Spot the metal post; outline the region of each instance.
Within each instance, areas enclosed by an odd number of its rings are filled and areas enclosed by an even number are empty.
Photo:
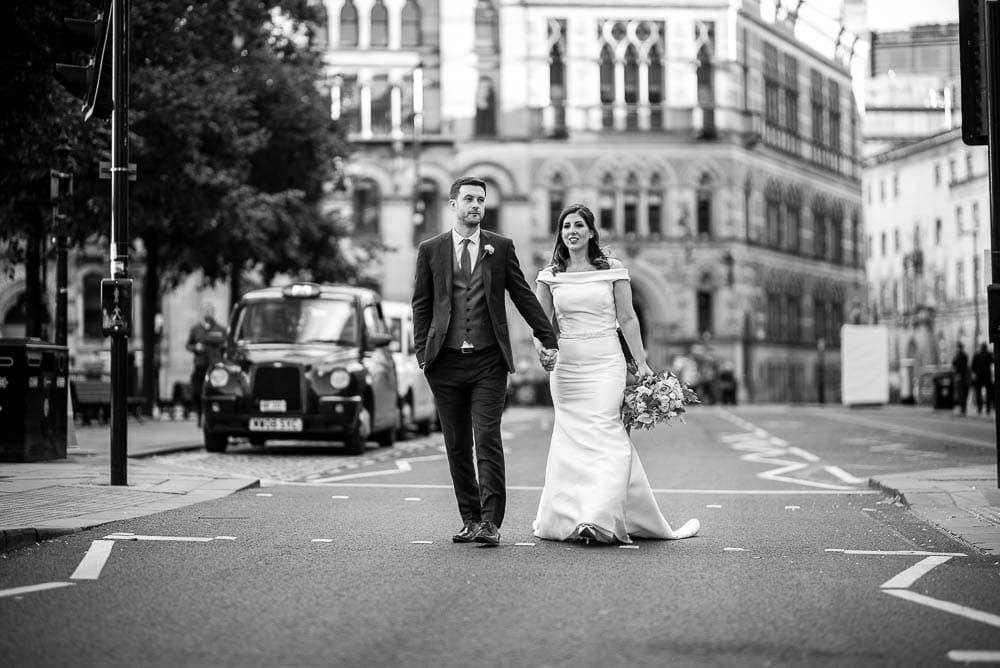
[[[414,171],[413,214],[414,246],[422,240],[417,235],[424,232],[427,212],[425,211],[421,188],[420,164],[421,154],[421,142],[423,127],[423,73],[422,68],[418,66],[413,73],[413,149]]]
[[[1000,48],[1000,0],[987,0],[984,4],[984,20],[986,75],[986,88],[988,104],[988,134],[991,236],[991,267],[993,284],[1000,284],[1000,57],[997,52]],[[1000,393],[994,389],[995,439],[997,443],[997,463],[998,487],[1000,487]],[[993,340],[994,376],[1000,367],[1000,343],[991,331],[990,339]],[[989,322],[994,322],[996,314],[990,314]]]
[[[128,175],[129,151],[128,124],[129,86],[129,0],[112,0],[112,73],[114,109],[112,113],[111,168],[111,197],[112,203],[110,249],[111,279],[125,279],[128,275]],[[121,334],[111,334],[111,434],[110,447],[111,485],[127,485],[127,384],[128,380],[127,357],[128,338]]]

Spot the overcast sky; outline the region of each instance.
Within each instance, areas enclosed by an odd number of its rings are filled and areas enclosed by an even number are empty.
[[[941,23],[958,22],[958,0],[868,0],[868,19],[870,30],[892,30],[903,29],[915,24],[930,23]]]

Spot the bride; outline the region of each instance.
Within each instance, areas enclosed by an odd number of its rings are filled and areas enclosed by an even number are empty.
[[[621,421],[620,411],[625,385],[625,360],[616,330],[619,326],[638,364],[638,377],[653,374],[645,359],[638,322],[633,308],[628,272],[618,260],[606,258],[599,248],[599,237],[592,212],[583,204],[572,204],[560,213],[552,263],[537,276],[537,296],[550,319],[554,318],[559,336],[559,354],[550,378],[555,417],[546,468],[545,482],[533,527],[535,536],[544,539],[631,543],[631,538],[680,539],[696,535],[701,524],[693,518],[674,531],[666,521],[657,504],[639,457]]]

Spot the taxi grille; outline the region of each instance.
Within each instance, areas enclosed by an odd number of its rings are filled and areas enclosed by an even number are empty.
[[[301,371],[298,366],[257,366],[254,372],[253,379],[253,401],[255,407],[259,405],[260,400],[269,400],[284,399],[286,403],[286,410],[290,412],[301,412],[303,407]]]

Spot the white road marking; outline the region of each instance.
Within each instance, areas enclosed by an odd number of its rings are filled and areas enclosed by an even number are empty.
[[[172,536],[142,535],[130,535],[110,534],[104,538],[114,541],[114,540],[137,541],[154,541],[201,542],[210,542],[214,539],[210,537],[194,537]]]
[[[418,457],[401,458],[394,462],[396,469],[392,470],[372,471],[332,476],[324,478],[318,478],[309,482],[308,484],[321,484],[344,480],[389,475],[412,471],[412,467],[409,462],[434,461],[447,459],[445,454],[437,454]]]
[[[719,509],[723,506],[719,504],[709,504],[705,507],[708,508]]]
[[[949,659],[956,662],[973,663],[1000,663],[1000,651],[994,650],[950,650],[947,655]]]
[[[410,544],[433,544],[433,541],[419,540],[415,540],[410,542],[412,543]]]
[[[863,507],[861,510],[864,512],[877,512],[877,509],[875,508]]]
[[[937,566],[949,561],[952,557],[948,556],[935,555],[926,557],[913,566],[896,575],[881,585],[881,589],[905,589],[909,587],[918,579]]]
[[[515,546],[531,546],[531,547],[535,546],[535,542],[517,542],[516,544],[515,542]]]
[[[830,465],[824,467],[830,474],[849,484],[861,484],[867,482],[867,480],[863,478],[859,478],[850,474],[839,467]]]
[[[830,552],[845,553],[845,549],[839,548],[827,548],[823,551],[828,552]]]
[[[817,495],[881,495],[881,491],[866,489],[840,487],[832,490],[794,489],[775,490],[737,489],[698,489],[676,488],[654,488],[652,492],[660,494],[686,494],[709,495],[755,495],[778,496]],[[322,486],[385,489],[453,490],[453,486],[449,484],[399,483],[327,482],[323,482]],[[542,486],[507,486],[507,492],[514,491],[541,492]],[[289,482],[282,485],[312,485],[312,483],[296,482]]]
[[[271,497],[274,495],[270,493],[257,493],[256,496],[259,497]]]
[[[861,555],[898,556],[933,556],[964,557],[968,555],[964,553],[950,553],[923,551],[907,550],[886,551],[874,550],[856,550],[847,549],[841,550],[844,554]]]
[[[115,543],[113,540],[94,540],[84,557],[74,572],[69,579],[87,579],[94,580],[98,579]]]
[[[346,495],[334,495],[330,498],[335,499],[349,499],[350,497]]]
[[[17,596],[42,591],[75,585],[77,583],[69,582],[50,582],[41,584],[25,586],[2,590],[0,590],[0,598],[6,597]]]
[[[634,549],[638,550],[640,546],[636,545],[619,545],[619,549]]]
[[[953,603],[936,599],[905,589],[882,589],[885,593],[916,603],[920,604],[986,624],[1000,628],[1000,615],[984,612]]]
[[[736,547],[726,547],[725,546],[724,551],[735,552],[741,552],[746,550],[744,548]]]
[[[404,501],[411,502],[418,502],[422,499],[419,497],[406,497],[405,499],[404,497]]]
[[[787,505],[783,508],[786,510],[798,510],[802,507],[795,505]]]
[[[326,538],[321,538],[317,539],[312,539],[311,543],[312,542],[317,543],[332,543],[334,539]]]
[[[232,541],[236,540],[236,536],[217,536],[213,538],[215,539],[213,540],[225,540]]]

